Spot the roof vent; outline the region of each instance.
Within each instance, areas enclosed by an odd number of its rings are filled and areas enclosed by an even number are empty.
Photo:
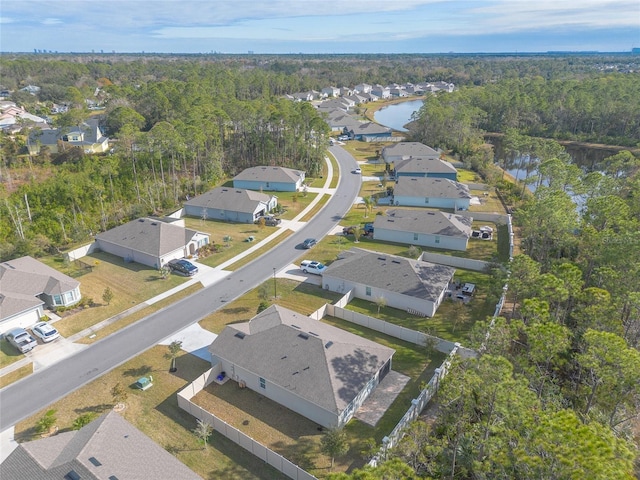
[[[309,370],[310,367],[308,366],[302,369],[305,370],[303,371]]]
[[[159,224],[156,222],[151,222],[152,227],[153,226],[157,226]]]
[[[387,260],[386,257],[378,257],[378,260],[385,261]]]
[[[310,334],[317,337],[319,336],[317,333],[313,332],[310,331],[309,334]]]
[[[288,358],[287,357],[287,355],[285,355],[281,357],[281,360],[284,359]]]
[[[102,464],[94,457],[90,457],[89,460],[94,466],[101,466]]]
[[[333,344],[333,342],[332,341],[328,341],[325,345],[326,350],[327,349],[330,348]]]
[[[141,218],[142,219],[138,219],[139,222],[144,223],[145,221],[145,220]]]
[[[246,335],[242,332],[236,332],[234,336],[241,339],[244,339]]]
[[[392,260],[392,263],[398,264],[402,263],[398,260]]]
[[[310,337],[308,335],[304,333],[300,333],[299,335],[298,333],[298,337],[302,338],[302,339],[306,340]]]
[[[70,480],[81,480],[81,478],[79,474],[73,470],[70,471],[70,472],[66,474],[64,478]]]
[[[291,327],[298,329],[300,329],[300,327],[294,324],[291,324]]]

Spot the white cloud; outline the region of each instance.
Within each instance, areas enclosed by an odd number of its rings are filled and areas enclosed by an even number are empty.
[[[61,20],[57,18],[45,18],[41,23],[45,25],[56,25],[64,23]]]

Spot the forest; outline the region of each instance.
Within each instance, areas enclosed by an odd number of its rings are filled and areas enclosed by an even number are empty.
[[[56,126],[75,126],[93,114],[82,101],[99,91],[105,106],[99,117],[114,145],[112,153],[96,156],[74,149],[30,155],[26,151],[27,131],[0,135],[0,259],[52,253],[91,239],[91,235],[141,215],[162,214],[176,208],[184,198],[221,183],[247,166],[266,164],[302,168],[311,176],[319,174],[330,131],[312,104],[287,101],[282,95],[328,86],[445,80],[457,84],[453,94],[427,96],[409,131],[410,139],[453,153],[499,190],[513,210],[519,250],[509,265],[497,265],[490,271],[497,296],[508,281],[507,303],[496,323],[478,322],[465,345],[481,352],[479,359],[456,362],[437,395],[435,420],[417,420],[400,444],[379,467],[331,476],[337,479],[428,478],[475,479],[549,478],[632,479],[640,475],[640,236],[640,162],[637,153],[640,130],[640,61],[636,56],[577,56],[487,57],[461,56],[202,56],[184,57],[96,56],[21,56],[0,59],[3,88],[14,89],[32,83],[42,87],[37,97],[20,91],[13,100],[35,114],[50,115],[53,103],[68,103],[71,111],[53,116]],[[625,147],[590,172],[575,166],[558,141],[566,139]],[[521,185],[507,182],[497,167],[507,160],[495,157],[483,138],[487,131],[502,134],[505,156],[526,159],[527,182]]]

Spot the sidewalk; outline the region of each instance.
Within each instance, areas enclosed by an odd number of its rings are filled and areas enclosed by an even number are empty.
[[[214,268],[199,264],[198,265],[200,271],[197,276],[184,283],[158,295],[116,315],[92,326],[65,339],[60,339],[55,342],[44,346],[57,348],[43,348],[43,344],[26,354],[24,358],[0,369],[0,377],[12,372],[30,363],[34,364],[34,371],[50,366],[88,346],[74,343],[78,340],[91,335],[103,328],[131,314],[183,290],[198,282],[202,283],[205,288],[216,283],[225,277],[231,272],[224,269],[266,245],[287,230],[299,231],[306,223],[300,221],[321,199],[323,194],[334,195],[335,189],[329,188],[334,174],[332,164],[327,158],[328,173],[323,187],[307,190],[318,194],[308,206],[293,219],[283,221],[272,234],[236,256],[226,261]],[[282,272],[286,272],[291,266],[283,268]]]

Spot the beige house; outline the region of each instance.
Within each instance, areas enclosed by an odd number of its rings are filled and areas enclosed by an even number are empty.
[[[247,322],[228,325],[209,347],[213,365],[225,372],[230,378],[324,427],[333,427],[345,425],[379,383],[390,370],[394,350],[353,334],[277,305],[273,305]]]

